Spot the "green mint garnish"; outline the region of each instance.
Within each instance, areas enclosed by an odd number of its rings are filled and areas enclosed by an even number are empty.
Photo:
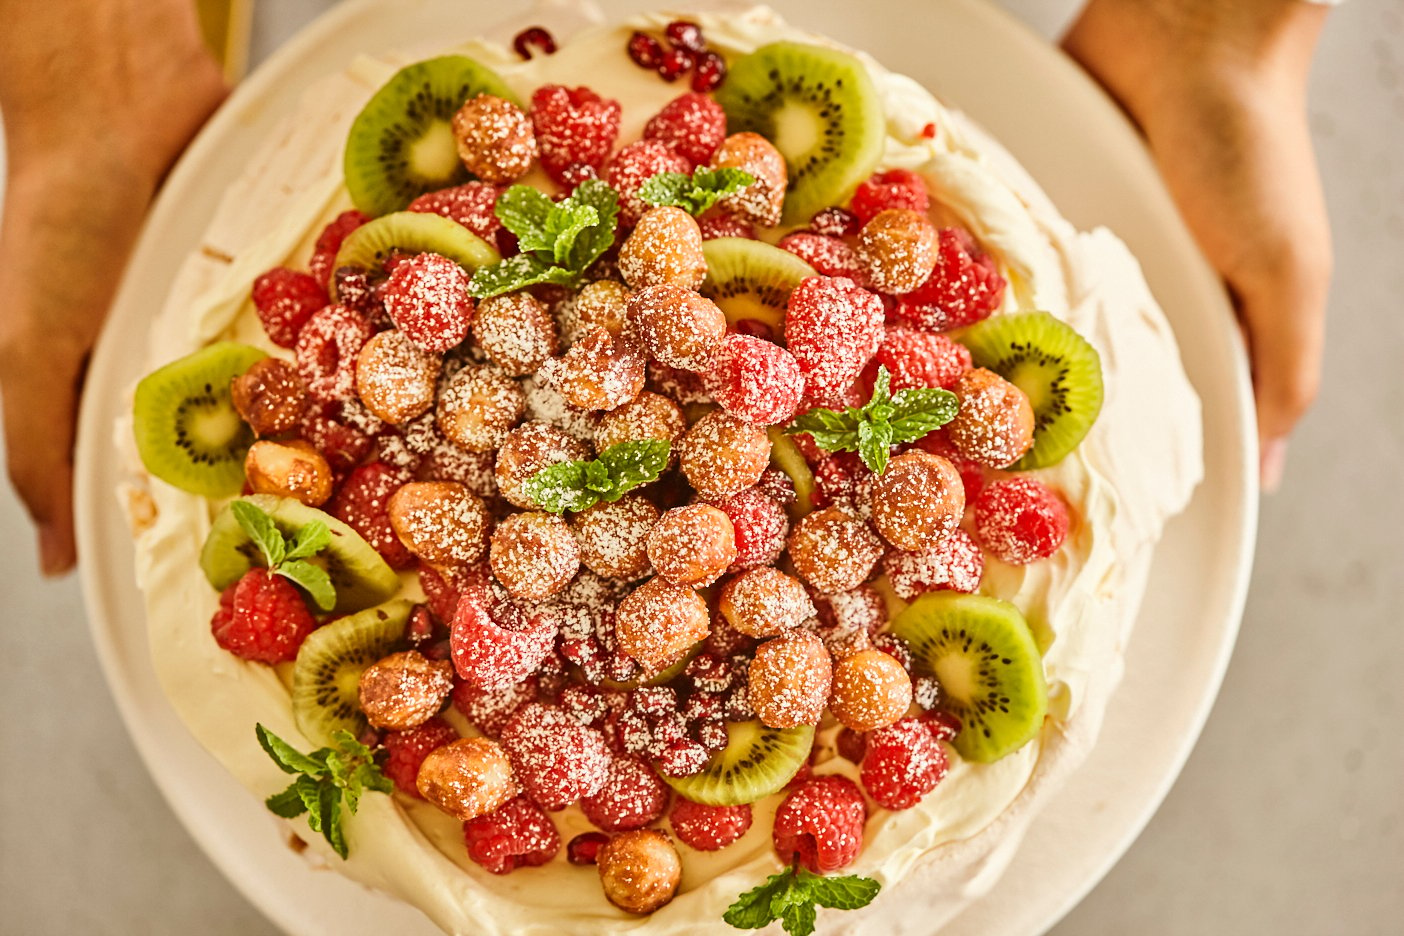
[[[303,754],[260,724],[256,724],[256,734],[261,747],[285,773],[298,775],[285,790],[267,798],[265,802],[268,809],[283,818],[292,819],[306,813],[311,830],[322,834],[340,857],[346,859],[348,852],[342,829],[341,807],[343,800],[352,814],[356,813],[361,795],[367,790],[389,794],[393,791],[393,784],[375,763],[370,749],[356,740],[349,732],[341,730],[332,734],[338,746],[322,748],[309,754]]]
[[[767,879],[764,883],[741,895],[728,909],[723,917],[725,922],[738,929],[760,929],[779,919],[786,932],[793,936],[809,936],[815,929],[816,907],[844,910],[856,909],[869,905],[881,888],[875,880],[854,875],[833,877],[816,875],[802,868],[792,867]]]
[[[582,511],[601,501],[615,502],[634,487],[656,481],[666,467],[671,449],[670,441],[659,439],[647,439],[616,444],[605,449],[596,459],[564,462],[549,466],[539,471],[527,481],[524,488],[527,495],[544,510],[557,514]]]
[[[330,611],[336,603],[335,590],[325,569],[306,560],[329,546],[331,542],[330,530],[323,521],[312,521],[298,530],[290,546],[270,515],[251,502],[244,500],[236,500],[231,503],[231,510],[242,528],[258,548],[269,571],[287,578],[302,588],[321,611]]]
[[[790,434],[809,433],[820,448],[830,451],[856,451],[866,466],[881,475],[886,468],[891,446],[914,441],[953,420],[960,406],[954,393],[938,388],[910,388],[893,395],[889,393],[890,375],[885,367],[880,367],[871,400],[863,406],[839,412],[822,408],[814,408],[796,418],[785,431]]]
[[[551,284],[575,287],[581,276],[613,243],[618,211],[618,193],[602,181],[592,179],[582,182],[568,198],[557,203],[544,193],[528,185],[514,185],[500,195],[494,212],[507,229],[517,236],[521,254],[477,270],[469,285],[469,293],[480,300],[537,284]]]
[[[679,207],[695,216],[702,214],[723,198],[738,192],[755,182],[755,177],[743,170],[732,168],[713,169],[703,166],[695,169],[690,176],[679,173],[660,173],[645,181],[638,191],[638,197],[650,205]]]

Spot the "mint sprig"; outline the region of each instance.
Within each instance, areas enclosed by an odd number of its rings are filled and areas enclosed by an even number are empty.
[[[331,545],[331,533],[323,521],[312,521],[298,530],[290,545],[269,514],[250,501],[237,499],[230,504],[237,522],[258,548],[269,571],[287,578],[302,588],[321,611],[331,611],[336,601],[335,590],[325,569],[307,560]]]
[[[842,412],[816,407],[796,418],[785,431],[789,434],[809,434],[820,448],[830,451],[856,451],[866,466],[877,474],[882,474],[888,462],[891,447],[896,444],[915,441],[952,420],[959,410],[958,398],[951,392],[938,388],[910,388],[893,395],[889,393],[890,375],[885,366],[880,367],[871,399],[861,407],[848,409]]]
[[[666,468],[672,444],[665,439],[647,439],[620,443],[606,448],[596,459],[572,461],[555,464],[540,470],[525,483],[524,490],[528,497],[546,511],[558,514],[582,511],[601,501],[615,502],[633,488],[656,480]]]
[[[267,808],[280,817],[290,819],[306,814],[311,831],[321,833],[340,857],[346,860],[348,851],[342,828],[342,802],[354,815],[365,790],[390,794],[394,786],[375,763],[370,748],[359,742],[346,730],[338,730],[332,734],[338,746],[321,748],[309,754],[302,753],[258,723],[255,732],[261,747],[285,773],[298,775],[287,788],[265,800]]]
[[[494,212],[508,230],[517,236],[520,254],[476,271],[469,285],[469,293],[480,300],[537,284],[552,284],[573,287],[578,285],[581,275],[612,245],[618,216],[618,193],[601,180],[591,179],[581,183],[569,197],[557,202],[539,190],[527,185],[513,185],[498,198]]]
[[[637,192],[640,199],[651,205],[679,207],[695,216],[702,214],[723,198],[738,192],[757,181],[754,176],[743,170],[732,168],[714,169],[699,165],[690,175],[679,173],[659,173],[646,180]]]
[[[786,932],[793,936],[808,936],[814,931],[818,907],[843,910],[857,909],[868,905],[881,889],[877,881],[859,876],[820,876],[799,867],[792,867],[769,878],[759,886],[742,894],[728,909],[722,918],[727,924],[740,929],[760,929],[779,919]]]

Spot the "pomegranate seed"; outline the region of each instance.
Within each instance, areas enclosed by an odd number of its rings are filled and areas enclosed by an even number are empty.
[[[936,136],[937,128],[935,123],[930,122],[923,126],[920,136],[924,139],[932,139]]]
[[[680,20],[669,23],[665,29],[665,36],[675,49],[682,49],[696,53],[703,52],[707,47],[700,28],[696,23]]]
[[[597,863],[598,852],[609,840],[610,836],[602,832],[586,832],[576,836],[567,844],[567,860],[573,865],[593,865]]]
[[[544,54],[549,55],[557,52],[557,44],[552,35],[545,28],[537,26],[525,29],[516,35],[513,40],[513,46],[518,55],[525,60],[533,58],[532,47],[540,48]]]
[[[735,331],[740,334],[758,338],[768,341],[775,341],[774,329],[767,323],[753,319],[742,319],[735,324]]]
[[[720,55],[714,52],[704,52],[698,57],[691,84],[692,90],[701,93],[713,91],[721,85],[726,75],[727,69],[725,62]]]
[[[654,38],[645,33],[636,31],[631,37],[627,45],[628,54],[631,60],[640,67],[648,69],[656,69],[660,63],[664,54],[662,45]]]
[[[694,64],[694,56],[686,50],[681,48],[676,48],[664,53],[657,66],[657,71],[665,81],[672,82],[692,68]]]

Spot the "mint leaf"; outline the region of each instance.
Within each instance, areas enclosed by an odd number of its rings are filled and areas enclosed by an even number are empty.
[[[771,912],[772,902],[777,895],[788,890],[793,879],[794,869],[787,869],[781,873],[773,875],[760,885],[742,894],[728,909],[723,916],[723,920],[731,926],[741,929],[759,929],[765,927],[775,919]]]
[[[568,199],[560,205],[556,206],[548,220],[547,229],[547,243],[541,248],[532,248],[547,250],[556,265],[567,265],[577,238],[583,231],[599,224],[599,214],[589,205],[573,205],[569,208],[564,207],[572,200]]]
[[[331,542],[331,534],[326,524],[322,521],[317,520],[310,522],[298,530],[291,547],[287,549],[282,561],[304,558],[313,556],[330,546]]]
[[[779,919],[786,932],[793,936],[809,936],[814,930],[816,922],[816,906],[842,910],[859,908],[871,902],[881,888],[877,881],[857,876],[823,877],[796,866],[772,876],[759,886],[742,894],[723,915],[723,920],[731,926],[741,929],[760,929]]]
[[[481,300],[541,283],[576,287],[581,276],[613,243],[618,211],[618,194],[601,180],[591,179],[581,183],[570,196],[557,203],[538,190],[527,185],[513,185],[500,196],[494,210],[497,216],[518,239],[521,254],[476,270],[469,286],[470,295]]]
[[[301,753],[260,724],[256,724],[256,736],[262,748],[269,756],[284,772],[289,774],[318,772],[325,769],[325,763]]]
[[[355,775],[356,781],[362,790],[377,792],[388,794],[392,793],[394,789],[394,783],[373,763],[366,763],[357,768]]]
[[[891,422],[894,443],[914,441],[954,419],[959,409],[959,401],[955,394],[939,388],[910,388],[899,393],[893,398]]]
[[[692,189],[692,180],[689,175],[681,173],[665,172],[656,174],[644,181],[635,194],[645,203],[655,206],[674,206],[681,207],[688,202],[688,196]]]
[[[597,459],[565,462],[549,466],[539,471],[526,482],[524,490],[528,497],[544,510],[554,513],[579,512],[601,501],[616,501],[633,488],[657,480],[666,467],[671,447],[669,440],[646,439],[618,444],[603,450]]]
[[[862,461],[875,473],[882,474],[886,467],[890,455],[893,433],[890,425],[884,421],[863,420],[858,427],[858,441],[857,450]]]
[[[646,439],[616,444],[605,449],[598,457],[598,462],[606,466],[615,489],[600,499],[608,501],[616,501],[633,488],[656,480],[666,468],[672,444],[666,439]]]
[[[321,793],[321,785],[312,775],[304,774],[297,777],[292,787],[295,791],[308,813],[308,820],[310,828],[315,832],[322,832]]]
[[[347,857],[348,853],[341,825],[341,810],[342,791],[336,785],[324,784],[319,787],[319,810],[321,831],[332,848],[344,861]]]
[[[280,817],[290,819],[298,817],[307,811],[306,807],[301,798],[294,783],[280,793],[272,795],[265,800],[265,804],[269,810]]]
[[[584,229],[576,236],[565,259],[564,267],[578,274],[583,273],[613,245],[618,219],[618,193],[606,183],[597,179],[588,179],[580,184],[567,201],[594,209],[599,221],[595,225]]]
[[[790,936],[809,936],[814,932],[816,920],[816,912],[814,904],[808,901],[793,904],[786,909],[781,917],[783,927]]]
[[[738,192],[755,182],[755,177],[743,170],[732,168],[713,169],[701,165],[690,176],[678,173],[660,173],[645,181],[637,193],[642,200],[654,206],[671,206],[680,208],[696,216],[710,209],[721,199]]]
[[[589,472],[589,461],[572,461],[549,466],[541,470],[526,482],[524,490],[528,497],[546,511],[558,514],[581,511],[598,502],[600,493],[591,489],[592,479]]]
[[[468,293],[479,300],[519,290],[531,285],[548,284],[574,286],[578,278],[576,273],[547,263],[534,254],[524,253],[492,265],[479,268],[470,281]]]
[[[285,559],[285,544],[283,536],[269,515],[253,503],[242,499],[236,499],[231,504],[231,510],[240,526],[260,550],[269,569],[274,568]]]
[[[327,572],[321,567],[302,559],[282,563],[275,571],[303,588],[319,609],[325,612],[332,610],[336,602],[335,591]]]
[[[547,243],[545,233],[549,217],[556,204],[543,192],[528,185],[513,185],[500,195],[494,207],[494,213],[507,229],[517,236],[521,248],[524,252],[542,248],[526,245]]]
[[[868,905],[876,897],[882,886],[875,880],[855,875],[829,877],[816,875],[802,869],[800,873],[816,904],[823,907],[842,910],[857,909]]]
[[[937,388],[912,388],[899,392],[895,397],[890,394],[890,374],[883,365],[878,372],[870,400],[861,407],[849,408],[842,412],[816,407],[796,418],[785,430],[787,434],[809,434],[819,447],[827,451],[856,451],[867,467],[879,475],[885,471],[893,445],[917,440],[953,419],[958,409],[958,402],[953,393]]]

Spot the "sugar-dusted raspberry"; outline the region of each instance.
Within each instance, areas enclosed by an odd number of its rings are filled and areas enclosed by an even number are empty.
[[[532,94],[531,114],[543,167],[551,178],[559,183],[573,185],[593,174],[585,170],[598,170],[607,160],[619,133],[621,107],[617,101],[604,99],[586,87],[570,89],[557,85],[545,85]]]
[[[735,533],[737,555],[728,571],[737,572],[775,563],[783,550],[789,529],[789,521],[783,506],[757,486],[740,492],[719,505],[731,520]]]
[[[913,665],[913,659],[910,647],[905,640],[889,631],[885,631],[875,636],[872,641],[873,647],[887,654],[897,660],[910,675]]]
[[[298,375],[309,394],[318,401],[329,402],[345,400],[354,393],[356,364],[360,350],[372,336],[372,327],[364,317],[341,305],[327,305],[311,316],[298,335],[295,352]]]
[[[1066,538],[1070,523],[1068,510],[1060,496],[1045,484],[1028,477],[1015,477],[986,485],[975,503],[975,531],[980,543],[994,556],[1010,564],[1023,565],[1048,557],[1058,550]]]
[[[481,590],[471,590],[460,597],[451,630],[452,658],[459,676],[474,687],[489,690],[502,689],[529,676],[553,650],[555,631],[549,621],[539,614],[510,614],[511,605],[489,606],[490,598]]]
[[[597,863],[599,851],[610,840],[610,836],[602,832],[594,831],[579,834],[572,838],[566,845],[568,863],[575,865],[593,865]]]
[[[383,771],[394,783],[399,791],[419,799],[424,798],[417,788],[416,779],[423,762],[430,752],[458,739],[458,732],[447,722],[436,715],[417,727],[403,731],[390,731],[385,734],[382,742],[388,754]]]
[[[854,213],[838,207],[830,207],[821,210],[811,217],[809,228],[813,233],[833,237],[840,237],[856,235],[864,222]]]
[[[326,458],[334,473],[345,473],[361,461],[374,449],[374,442],[368,434],[348,424],[341,416],[342,410],[340,406],[312,406],[304,416],[298,431],[302,438],[309,442]]]
[[[385,307],[398,328],[413,342],[425,351],[440,353],[453,349],[468,336],[473,312],[473,301],[468,294],[469,274],[455,262],[438,254],[422,253],[397,264],[381,292]]]
[[[670,816],[670,822],[674,833],[678,839],[688,846],[701,851],[716,851],[739,840],[749,829],[752,823],[752,810],[749,804],[734,806],[711,806],[697,803],[678,797]]]
[[[905,718],[893,724],[869,733],[860,772],[861,784],[878,805],[894,810],[910,809],[935,788],[947,773],[948,765],[946,754],[924,722],[917,718]]]
[[[482,181],[473,181],[462,185],[426,193],[414,199],[406,209],[413,212],[438,214],[458,223],[479,237],[492,242],[502,225],[494,211],[501,189],[497,186]]]
[[[358,533],[394,568],[405,568],[413,563],[414,557],[396,535],[390,523],[388,508],[389,499],[398,488],[412,480],[407,473],[379,462],[372,462],[354,469],[342,484],[327,508],[329,513],[344,522]]]
[[[987,255],[979,252],[967,233],[958,229],[946,228],[939,232],[936,264],[929,278],[916,289],[899,297],[894,316],[919,328],[939,332],[964,327],[986,318],[1002,303],[1006,284]]]
[[[818,276],[804,279],[790,294],[785,319],[785,331],[788,348],[798,362],[810,393],[838,392],[856,379],[880,345],[883,335],[884,307],[878,297],[845,278]]]
[[[454,708],[476,728],[489,738],[496,739],[519,708],[536,699],[538,682],[535,676],[529,676],[522,680],[511,683],[500,689],[484,690],[464,681],[456,681],[451,697]]]
[[[920,718],[937,741],[952,742],[962,729],[962,721],[956,716],[939,708],[930,710],[922,714]]]
[[[317,238],[309,265],[312,274],[325,292],[329,286],[336,257],[346,237],[355,230],[371,220],[366,214],[356,210],[348,210],[342,212],[325,226]]]
[[[838,237],[805,231],[797,231],[788,234],[779,241],[778,246],[805,261],[821,275],[848,278],[862,286],[867,282],[855,251],[848,243]]]
[[[907,209],[925,214],[929,208],[930,199],[924,179],[916,173],[906,169],[893,169],[876,174],[860,184],[853,197],[850,207],[864,225],[882,211],[892,209]]]
[[[971,354],[964,346],[945,336],[900,325],[888,325],[879,349],[864,371],[864,383],[870,387],[875,380],[879,366],[885,366],[890,374],[890,390],[894,394],[908,388],[925,387],[951,388],[972,366]]]
[[[221,604],[210,622],[217,645],[243,659],[271,664],[294,659],[302,642],[317,626],[301,594],[291,580],[261,568],[253,568],[221,597]]]
[[[870,515],[873,489],[878,479],[855,452],[835,452],[822,455],[813,465],[814,485],[812,500],[816,507],[838,506],[861,518]]]
[[[537,156],[537,146],[531,120],[516,104],[490,94],[479,94],[465,102],[453,116],[451,124],[460,160],[474,176],[487,182],[502,184],[513,182],[529,171]]]
[[[888,618],[886,604],[880,593],[870,585],[864,584],[851,590],[827,595],[815,593],[811,596],[815,606],[821,628],[856,630],[864,632],[870,637],[875,635],[887,624]]]
[[[673,82],[694,67],[696,58],[693,53],[683,48],[672,48],[662,54],[656,69],[657,73],[667,82]]]
[[[262,274],[255,281],[252,288],[252,301],[259,319],[270,339],[279,346],[293,348],[303,327],[314,313],[328,304],[327,290],[311,275],[282,267],[277,267]]]
[[[494,874],[506,874],[519,867],[543,866],[554,857],[561,845],[559,834],[550,818],[539,807],[524,796],[518,796],[491,813],[465,822],[463,828],[465,842],[470,859]]]
[[[706,388],[703,376],[698,373],[673,368],[656,361],[649,361],[647,367],[647,375],[650,388],[681,406],[693,404],[710,404],[715,402]]]
[[[698,219],[699,227],[704,241],[726,237],[735,237],[749,239],[756,239],[756,232],[754,227],[751,223],[728,214],[718,212],[709,214]]]
[[[689,670],[695,662],[700,666],[699,660],[705,661],[710,657],[716,669],[717,678],[723,681],[716,688],[707,687],[705,683],[698,683],[712,691],[724,691],[732,686],[733,674],[728,663],[729,659],[737,654],[746,653],[754,648],[756,640],[740,632],[722,618],[718,616],[713,623],[705,645],[707,652],[690,662]]]
[[[813,873],[826,874],[840,869],[851,863],[861,850],[867,809],[862,793],[853,781],[839,775],[824,775],[812,779],[788,795],[776,812],[772,834],[775,849],[782,863],[789,864],[797,860]]]
[[[657,755],[656,763],[659,771],[674,778],[692,776],[705,770],[710,758],[710,754],[704,745],[687,737],[668,742]]]
[[[726,138],[727,115],[710,95],[693,92],[684,94],[665,105],[646,125],[643,132],[644,138],[657,140],[672,148],[695,166],[707,163]]]
[[[621,708],[626,694],[607,692],[591,685],[581,685],[572,683],[568,685],[557,694],[556,703],[564,712],[580,724],[598,727],[602,724],[611,710],[611,697],[619,696]]]
[[[741,334],[729,333],[723,339],[706,372],[708,386],[717,402],[730,413],[758,425],[771,425],[789,420],[794,414],[804,390],[804,377],[794,356],[778,344]]]
[[[600,731],[579,724],[559,709],[536,703],[529,703],[516,712],[502,731],[501,742],[512,763],[513,769],[526,794],[536,803],[547,809],[559,809],[600,791],[608,774],[611,756]]]
[[[727,66],[724,58],[716,52],[706,51],[696,57],[691,85],[693,92],[703,93],[714,91],[724,82],[727,72]]]
[[[984,569],[983,553],[968,533],[960,528],[932,542],[924,548],[913,551],[895,550],[883,558],[883,569],[897,595],[908,601],[925,592],[941,589],[972,593],[978,588]]]
[[[456,583],[428,564],[420,564],[417,571],[420,585],[426,597],[430,611],[439,621],[446,624],[451,623],[454,618],[461,593]],[[481,584],[487,584],[484,578]]]
[[[581,798],[580,805],[587,819],[599,828],[608,832],[625,831],[644,827],[659,818],[664,812],[668,803],[669,789],[649,765],[637,757],[616,755],[611,757],[606,780],[598,792]]]

